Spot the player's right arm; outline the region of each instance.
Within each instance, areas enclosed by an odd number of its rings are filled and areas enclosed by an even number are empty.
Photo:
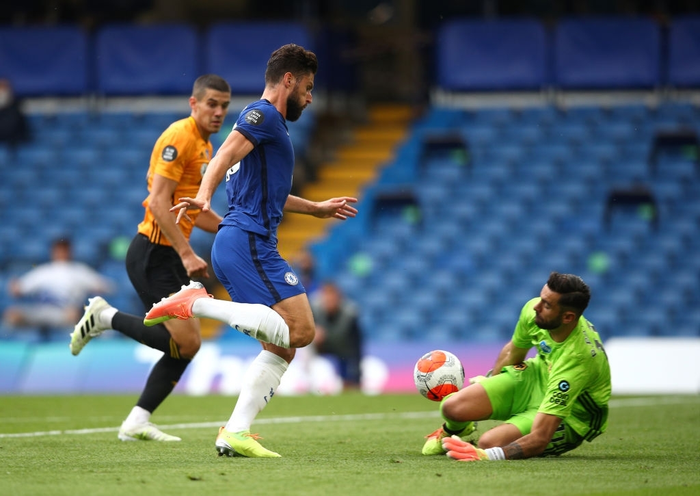
[[[512,339],[503,347],[493,367],[492,375],[496,375],[500,373],[503,367],[520,363],[524,361],[529,350],[529,348],[520,348],[514,345]]]
[[[171,200],[179,182],[156,173],[152,177],[152,183],[148,206],[162,232],[170,242],[173,248],[178,254],[189,277],[208,277],[207,268],[207,263],[195,253],[188,241],[177,226],[175,219],[170,211],[172,204]]]
[[[534,318],[533,315],[532,306],[535,299],[532,299],[522,307],[518,321],[516,325],[511,339],[504,347],[499,354],[492,371],[492,375],[496,375],[500,373],[503,367],[510,365],[515,365],[523,362],[526,358],[528,352],[532,346],[531,341],[529,322]]]
[[[209,212],[211,199],[216,189],[224,177],[227,171],[235,164],[239,162],[254,149],[253,143],[241,133],[234,128],[219,149],[216,154],[208,165],[197,194],[195,198],[184,197],[178,199],[179,203],[170,208],[170,212],[179,211],[177,221],[185,214],[186,210],[189,206],[195,206],[201,209],[203,213]]]

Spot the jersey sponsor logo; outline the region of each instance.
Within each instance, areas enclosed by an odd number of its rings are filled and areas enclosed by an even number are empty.
[[[549,397],[549,402],[555,404],[562,406],[566,406],[569,398],[569,394],[564,392],[556,391]],[[560,388],[561,388],[561,383],[559,384]],[[565,380],[561,382],[566,382]]]
[[[559,382],[558,386],[559,390],[563,392],[567,392],[570,388],[570,384],[565,380],[563,380]]]
[[[167,162],[169,162],[174,161],[177,157],[178,153],[177,149],[173,146],[172,145],[168,145],[163,149],[162,154],[162,159]]]
[[[291,286],[293,286],[297,285],[299,281],[298,280],[297,276],[292,272],[289,272],[285,273],[284,278],[285,282]]]
[[[245,117],[245,121],[249,124],[254,125],[261,125],[264,121],[264,114],[258,110],[254,109],[247,113]]]
[[[523,362],[523,363],[515,364],[514,363],[513,368],[518,371],[522,371],[526,369],[527,368],[527,364]]]
[[[235,174],[240,168],[240,162],[235,163],[230,169],[228,169],[226,173],[225,180],[228,182],[233,174]]]
[[[545,340],[542,340],[539,344],[540,348],[543,353],[547,354],[551,353],[552,350]]]

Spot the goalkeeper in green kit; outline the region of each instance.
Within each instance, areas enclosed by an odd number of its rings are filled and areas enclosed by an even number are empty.
[[[445,421],[443,426],[428,436],[422,451],[424,455],[446,454],[450,458],[461,461],[521,459],[539,456],[558,455],[578,447],[584,440],[591,441],[606,430],[611,386],[609,363],[598,333],[582,315],[590,300],[590,289],[579,276],[552,272],[539,297],[531,300],[524,305],[510,342],[505,345],[497,359],[491,376],[474,378],[469,386],[444,398],[439,408]],[[487,419],[500,420],[505,422],[481,434],[477,447],[461,439],[475,431],[475,421]],[[533,346],[537,348],[537,357],[525,360],[527,353]]]

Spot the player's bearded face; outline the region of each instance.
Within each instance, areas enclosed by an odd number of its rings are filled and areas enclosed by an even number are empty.
[[[305,101],[306,100],[300,101],[301,99],[297,91],[296,91],[287,97],[287,105],[286,120],[293,122],[298,120],[306,106]]]
[[[541,312],[537,312],[535,318],[535,324],[541,329],[547,330],[551,330],[556,329],[561,326],[563,322],[562,318],[563,314],[563,311],[560,311],[548,318],[546,318]]]

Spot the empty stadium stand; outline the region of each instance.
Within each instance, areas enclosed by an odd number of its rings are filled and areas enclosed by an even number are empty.
[[[700,107],[691,99],[658,96],[652,101],[557,105],[556,99],[525,107],[471,108],[432,106],[412,127],[371,183],[362,190],[359,217],[335,225],[324,239],[312,245],[321,278],[333,278],[359,303],[368,339],[390,342],[401,340],[502,342],[508,338],[523,302],[537,295],[551,270],[579,273],[595,293],[587,314],[605,338],[617,335],[648,336],[700,336],[700,151],[695,143],[700,132]],[[130,239],[142,215],[141,202],[147,193],[144,177],[152,144],[168,122],[187,115],[169,111],[119,112],[90,109],[70,112],[40,112],[29,116],[34,139],[14,151],[0,144],[0,197],[12,199],[0,228],[0,284],[48,257],[49,240],[64,233],[73,237],[77,258],[89,262],[117,280],[120,287],[115,303],[129,312],[141,309],[119,260],[118,242]],[[536,21],[451,21],[438,32],[436,84],[445,92],[617,90],[700,89],[700,21],[693,17],[671,21],[667,38],[655,23],[642,19],[564,19],[549,30]],[[285,39],[313,47],[313,37],[299,25],[274,24],[219,24],[202,33],[182,24],[147,28],[119,25],[107,26],[92,38],[77,28],[0,28],[0,67],[7,70],[20,96],[168,95],[187,94],[195,72],[212,71],[227,76],[237,94],[258,94],[263,84],[261,62]],[[304,153],[316,121],[311,110],[289,128],[297,153]],[[639,201],[618,209],[615,193],[645,189],[653,201]],[[696,137],[676,147],[658,147],[658,136],[680,135]],[[183,58],[161,66],[156,65],[171,41]],[[194,235],[196,249],[207,251],[210,237]],[[217,211],[226,209],[223,191],[215,197]],[[154,50],[145,54],[138,46],[153,42]],[[7,306],[7,293],[0,293],[0,310]],[[97,60],[89,55],[93,49],[102,55]],[[229,124],[240,109],[232,109]]]

